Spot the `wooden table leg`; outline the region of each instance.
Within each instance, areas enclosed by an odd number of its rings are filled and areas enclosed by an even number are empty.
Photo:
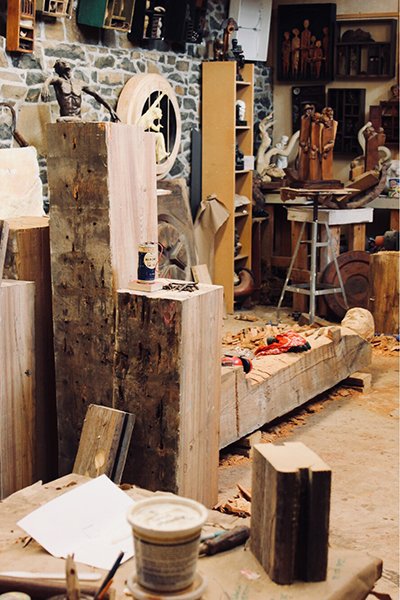
[[[359,224],[353,224],[349,226],[348,243],[348,250],[351,251],[356,250],[361,251],[365,251],[366,245],[366,226],[363,222]]]
[[[294,264],[294,268],[301,269],[308,269],[307,244],[301,244]],[[293,311],[304,312],[308,310],[308,299],[307,295],[294,293],[293,296]],[[298,237],[300,234],[302,223],[295,221],[291,221],[291,242],[292,252],[294,252],[295,247]],[[296,273],[292,273],[292,280],[297,283],[305,283],[304,279],[296,276]],[[306,227],[303,235],[303,239],[307,239],[307,227]]]

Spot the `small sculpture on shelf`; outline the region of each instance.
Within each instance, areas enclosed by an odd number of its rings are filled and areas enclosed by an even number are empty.
[[[246,113],[246,105],[244,101],[242,100],[237,100],[235,105],[236,113],[236,126],[247,126],[247,120],[245,119]]]
[[[119,121],[118,115],[108,102],[101,97],[97,92],[93,90],[84,82],[76,79],[72,77],[71,68],[64,60],[57,60],[54,65],[54,69],[57,75],[48,77],[43,85],[41,96],[44,101],[48,101],[49,97],[49,86],[52,85],[55,91],[56,97],[60,110],[60,118],[57,120],[72,121],[81,120],[82,91],[91,96],[107,109],[111,116],[111,120],[115,122]]]
[[[243,67],[244,67],[245,63],[245,59],[243,51],[242,46],[238,44],[238,40],[234,38],[232,41],[232,54],[237,65],[236,72],[237,70],[236,77],[236,81],[243,81],[243,77],[240,72]]]
[[[240,171],[244,169],[244,155],[239,148],[238,144],[236,144],[235,153],[235,170]]]

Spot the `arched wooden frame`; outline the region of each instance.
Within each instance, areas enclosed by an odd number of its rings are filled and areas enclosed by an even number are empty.
[[[181,121],[180,112],[175,92],[169,83],[163,76],[155,74],[141,74],[136,75],[129,79],[122,90],[118,102],[117,109],[117,113],[122,122],[130,124],[136,124],[142,115],[150,105],[152,96],[157,94],[166,96],[168,103],[168,110],[173,112],[172,118],[169,112],[166,116],[167,122],[174,118],[175,126],[175,138],[173,141],[172,147],[168,147],[169,141],[169,132],[162,131],[167,136],[166,143],[169,154],[167,158],[156,165],[157,179],[163,179],[171,169],[176,159],[179,150],[181,137]]]

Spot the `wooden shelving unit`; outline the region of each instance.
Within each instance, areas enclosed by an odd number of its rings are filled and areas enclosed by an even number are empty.
[[[44,16],[49,17],[57,18],[58,17],[71,17],[73,9],[73,0],[37,0],[36,10]]]
[[[254,66],[247,63],[241,72],[244,81],[236,81],[236,62],[204,62],[203,67],[202,113],[202,198],[214,193],[229,211],[230,217],[218,232],[215,243],[214,283],[224,286],[226,309],[231,313],[234,307],[234,272],[244,267],[251,268],[252,240],[252,218],[251,209],[252,187],[252,170],[236,170],[235,165],[235,149],[237,144],[244,155],[253,155],[253,115],[254,93]],[[246,103],[246,126],[236,126],[236,102],[239,98]],[[245,206],[246,214],[242,208],[235,211],[235,194],[246,196],[251,202]],[[240,247],[235,257],[235,230],[238,232]]]
[[[77,20],[79,24],[95,27],[130,32],[135,0],[80,0],[78,5]]]
[[[336,79],[386,79],[395,77],[396,52],[397,21],[393,19],[373,19],[364,20],[337,21],[336,38],[336,62],[335,75]],[[365,34],[365,39],[357,39],[355,35],[350,35],[355,30],[362,30]]]
[[[377,105],[371,105],[369,108],[369,119],[372,123],[375,129],[383,127],[386,135],[385,145],[389,145],[398,146],[399,142],[399,103],[395,100],[390,101],[382,101]]]
[[[343,155],[350,155],[355,156],[361,153],[361,148],[358,143],[357,135],[359,130],[365,123],[365,98],[366,90],[363,88],[333,88],[328,90],[328,106],[332,107],[334,111],[334,117],[338,122],[338,129],[335,144],[335,153]]]
[[[32,53],[34,48],[34,38],[35,16],[36,4],[35,0],[8,0],[7,23],[6,49],[11,52],[15,51],[25,53]]]

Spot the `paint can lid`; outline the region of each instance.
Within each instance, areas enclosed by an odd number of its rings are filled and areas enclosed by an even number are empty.
[[[128,521],[132,527],[134,534],[135,531],[144,535],[166,538],[173,536],[183,537],[201,530],[208,517],[208,510],[200,503],[191,499],[175,496],[162,495],[142,500],[135,503],[130,509],[128,515]]]

